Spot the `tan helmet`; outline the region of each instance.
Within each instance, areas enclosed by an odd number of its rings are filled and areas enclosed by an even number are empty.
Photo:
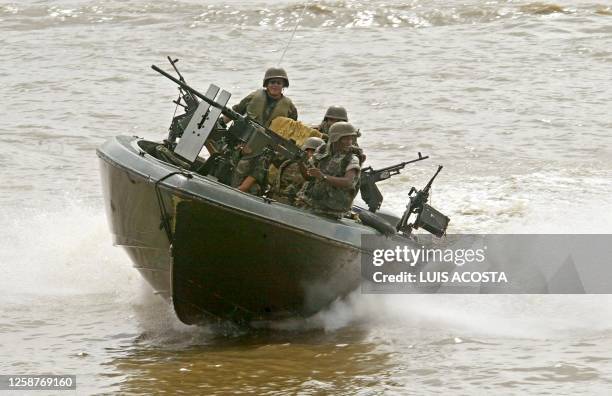
[[[311,149],[315,150],[320,146],[325,143],[323,139],[316,137],[311,137],[307,139],[306,139],[301,148],[302,150]]]
[[[342,137],[347,136],[357,136],[357,132],[355,128],[349,122],[340,121],[335,123],[330,127],[329,132],[329,143],[334,143],[341,139]]]
[[[344,107],[340,106],[330,106],[327,110],[324,116],[324,119],[329,118],[331,118],[343,121],[348,122],[348,118],[346,109]]]
[[[289,80],[286,71],[282,68],[271,67],[266,70],[263,81],[263,87],[266,87],[268,79],[278,78],[283,79],[285,82],[284,86],[289,88]]]

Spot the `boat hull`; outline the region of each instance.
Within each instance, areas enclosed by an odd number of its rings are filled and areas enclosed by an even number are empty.
[[[323,218],[299,209],[246,194],[217,182],[213,179],[184,172],[147,154],[141,147],[143,141],[123,136],[110,139],[98,151],[107,213],[115,244],[123,246],[135,266],[156,292],[172,303],[179,320],[189,324],[199,323],[212,317],[240,322],[310,315],[358,287],[360,280],[361,235],[377,233],[373,230],[350,220],[336,220]]]
[[[237,320],[273,319],[297,315],[311,315],[340,296],[344,296],[359,285],[359,249],[327,241],[292,228],[268,221],[256,220],[245,213],[200,202],[191,201],[179,204],[177,208],[177,225],[173,250],[174,267],[173,274],[174,305],[178,316],[185,322],[193,322],[208,313]]]

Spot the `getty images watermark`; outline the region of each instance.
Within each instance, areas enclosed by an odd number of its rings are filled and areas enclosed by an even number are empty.
[[[496,235],[449,235],[440,239],[427,235],[419,235],[410,240],[396,237],[381,241],[380,237],[363,236],[361,261],[362,293],[440,293],[553,294],[596,293],[612,294],[612,235]]]
[[[423,246],[410,248],[406,245],[394,247],[396,249],[375,249],[372,253],[372,266],[381,267],[386,263],[404,263],[413,270],[418,264],[427,262],[450,263],[460,267],[466,264],[475,263],[483,263],[487,260],[485,254],[487,247],[476,249],[453,249],[427,248]],[[507,277],[504,271],[414,271],[405,270],[398,273],[387,274],[381,269],[372,274],[372,280],[376,283],[394,283],[398,282],[419,283],[442,282],[464,283],[475,282],[508,282]]]

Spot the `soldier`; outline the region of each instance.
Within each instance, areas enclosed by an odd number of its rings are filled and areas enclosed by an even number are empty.
[[[235,151],[233,160],[232,161],[235,165],[232,176],[231,182],[231,186],[237,188],[241,191],[260,196],[266,191],[268,183],[267,180],[268,171],[271,161],[271,156],[266,153],[252,154],[247,146],[239,150]]]
[[[316,129],[325,134],[329,134],[329,128],[335,123],[341,121],[348,122],[348,118],[346,109],[341,106],[330,106],[325,113],[323,121],[317,126],[313,127]]]
[[[348,122],[348,117],[347,112],[345,108],[341,106],[330,106],[325,113],[323,121],[319,125],[314,127],[322,133],[326,135],[324,137],[327,141],[327,136],[332,125],[333,125],[337,122],[342,122],[340,121]],[[358,147],[359,153],[358,155],[361,163],[365,162],[366,156],[360,148],[357,142],[357,138],[361,136],[360,132],[356,131],[357,134],[353,142],[354,146]]]
[[[263,88],[251,93],[232,108],[238,113],[244,114],[267,128],[274,119],[281,116],[297,120],[298,115],[297,110],[291,100],[283,94],[283,89],[289,86],[289,81],[286,71],[281,68],[268,68],[265,73],[263,81]],[[267,187],[267,174],[271,159],[269,155],[262,153],[252,153],[249,147],[243,145],[235,157],[235,166],[231,185],[244,192],[248,192],[257,195],[262,195]],[[230,122],[228,118],[224,118],[226,122]]]
[[[284,69],[272,67],[266,70],[263,82],[263,88],[251,93],[238,103],[232,107],[234,111],[241,114],[245,114],[263,126],[268,127],[275,118],[281,116],[297,120],[298,116],[297,109],[289,98],[283,95],[283,89],[289,86],[289,80],[287,74]]]
[[[303,193],[303,200],[306,207],[312,209],[315,213],[327,215],[336,218],[340,218],[345,214],[350,211],[353,200],[358,190],[360,175],[360,159],[353,145],[357,132],[353,126],[347,122],[340,121],[333,124],[329,131],[329,142],[313,155],[313,162],[315,166],[306,170],[307,175],[311,178],[304,188]]]
[[[278,166],[278,172],[272,184],[271,193],[270,197],[280,202],[287,204],[294,205],[297,193],[300,191],[305,181],[297,161],[291,160],[286,160]],[[310,161],[318,147],[324,144],[323,139],[316,137],[307,138],[301,148],[307,153],[307,161]]]

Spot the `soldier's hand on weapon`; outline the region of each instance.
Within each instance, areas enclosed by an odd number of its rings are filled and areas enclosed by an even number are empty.
[[[323,174],[319,168],[311,167],[313,168],[308,168],[307,171],[308,176],[313,177],[317,179],[321,179],[323,178]]]
[[[351,146],[351,149],[354,155],[355,154],[359,159],[360,165],[364,163],[367,157],[366,156],[363,152],[363,151],[364,150],[357,146]]]

